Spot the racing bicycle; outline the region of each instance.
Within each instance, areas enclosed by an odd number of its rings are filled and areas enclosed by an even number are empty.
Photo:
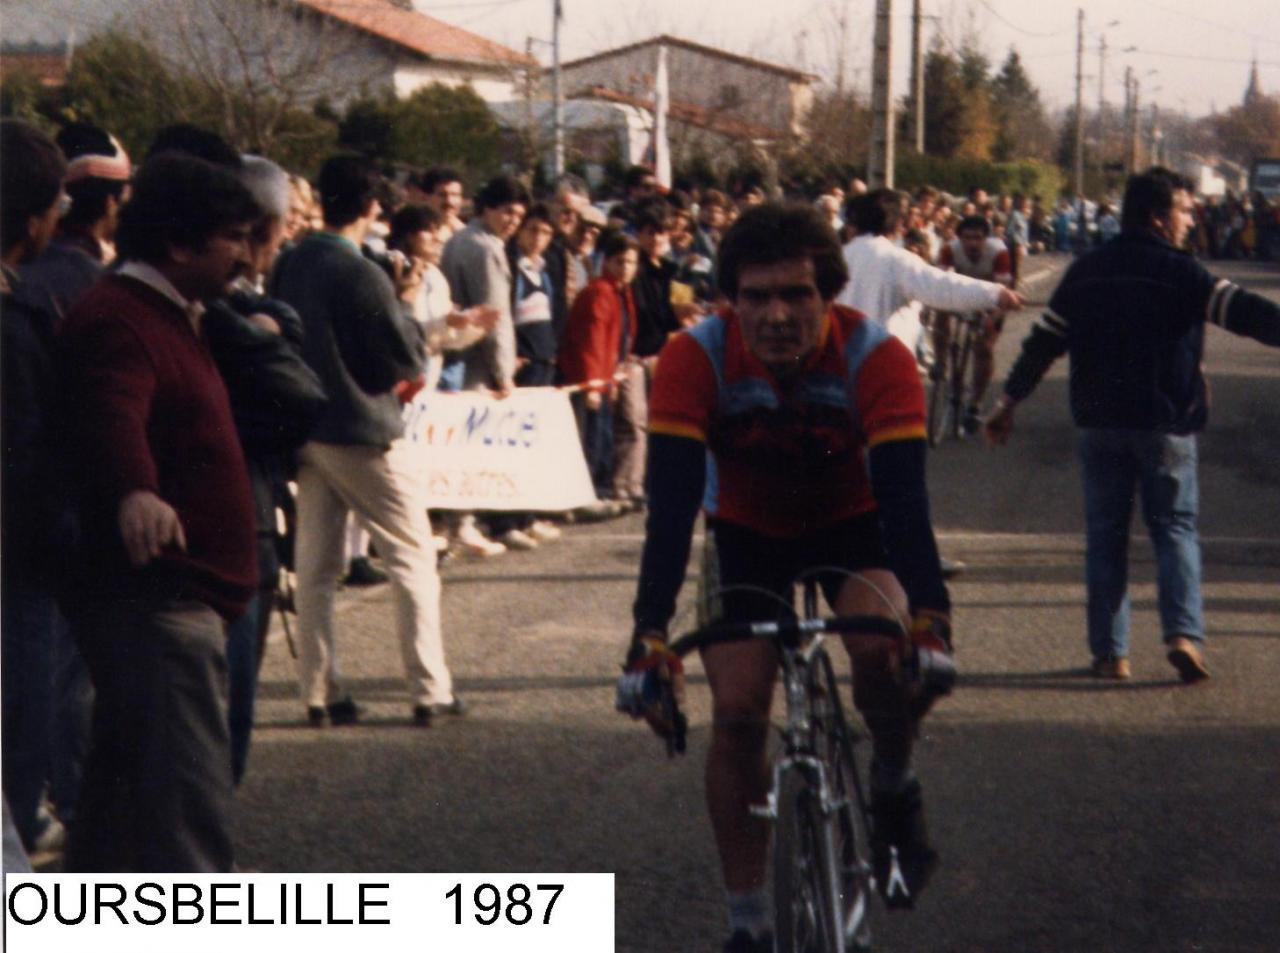
[[[937,447],[946,436],[961,438],[964,434],[966,384],[975,344],[983,334],[983,312],[953,313],[939,312],[934,315],[935,329],[941,321],[943,333],[934,335],[939,346],[935,346],[934,361],[929,373],[927,432],[929,445]]]
[[[828,633],[851,633],[905,642],[904,630],[897,621],[879,616],[819,618],[817,573],[829,571],[824,566],[803,575],[803,614],[783,621],[748,623],[709,623],[673,641],[669,650],[681,656],[713,644],[750,639],[769,639],[779,648],[786,713],[780,729],[782,745],[772,765],[772,787],[764,804],[753,808],[753,813],[774,821],[773,875],[776,950],[780,953],[857,953],[871,949],[870,906],[877,885],[870,859],[871,816],[855,753],[859,736],[846,718],[834,669],[824,643]],[[919,650],[906,659],[904,677],[924,680],[944,695],[955,673],[948,660],[934,660],[929,650]],[[909,905],[910,898],[894,849],[884,893],[890,905]],[[683,736],[673,740],[675,750],[684,750]],[[680,734],[684,720],[673,711]]]

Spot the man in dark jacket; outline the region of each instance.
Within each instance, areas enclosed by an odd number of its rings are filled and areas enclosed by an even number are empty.
[[[373,166],[358,157],[337,156],[324,163],[319,182],[325,229],[307,237],[278,260],[269,291],[301,314],[305,331],[303,356],[322,382],[330,402],[300,454],[296,553],[301,691],[311,724],[351,724],[359,719],[360,709],[339,684],[333,595],[344,567],[343,537],[349,511],[369,530],[391,578],[397,625],[416,724],[426,727],[440,713],[461,714],[445,660],[440,625],[440,582],[415,451],[405,439],[399,399],[392,390],[401,381],[415,379],[423,370],[424,353],[421,333],[409,310],[423,272],[414,268],[398,287],[378,266],[361,255],[360,245],[380,213]]]
[[[61,316],[66,314],[77,298],[91,287],[114,257],[114,242],[120,209],[127,197],[132,168],[128,156],[118,142],[102,129],[87,123],[72,122],[59,131],[56,141],[68,162],[66,189],[72,203],[48,249],[39,258],[22,268],[24,278],[48,288]]]
[[[258,674],[279,578],[277,507],[292,507],[287,484],[292,474],[294,453],[305,441],[327,401],[318,377],[302,358],[303,325],[294,309],[261,293],[260,288],[274,262],[283,239],[291,192],[287,174],[274,163],[259,156],[244,156],[235,171],[263,211],[250,236],[250,268],[230,294],[210,304],[204,319],[205,335],[226,384],[239,437],[247,461],[254,502],[259,572],[258,590],[246,613],[232,623],[228,630],[229,716],[233,778],[238,785],[246,768]]]
[[[1209,273],[1181,247],[1192,220],[1191,183],[1175,173],[1156,167],[1130,178],[1123,201],[1122,235],[1074,261],[1026,340],[985,429],[989,440],[1002,445],[1011,435],[1016,404],[1028,396],[1055,359],[1070,353],[1070,397],[1083,473],[1087,536],[1086,564],[1088,637],[1096,677],[1129,678],[1128,644],[1127,547],[1135,488],[1141,488],[1144,517],[1156,552],[1160,618],[1169,661],[1187,684],[1207,678],[1201,588],[1201,560],[1198,536],[1197,434],[1207,424],[1207,389],[1201,368],[1206,323],[1280,347],[1280,306]]]
[[[232,866],[231,823],[232,789],[226,707],[226,623],[244,612],[257,585],[252,496],[224,384],[201,333],[204,303],[220,296],[248,267],[248,238],[260,212],[248,190],[227,170],[188,156],[162,155],[148,161],[136,177],[133,198],[122,210],[118,237],[123,267],[99,281],[74,307],[59,332],[66,442],[77,473],[82,537],[67,614],[96,689],[92,746],[66,858],[68,871],[229,871]]]
[[[53,449],[56,431],[51,420],[56,388],[52,351],[56,315],[49,297],[20,277],[17,267],[39,255],[51,239],[66,197],[62,187],[65,164],[53,142],[29,124],[6,119],[0,126],[0,235],[3,247],[0,299],[2,377],[3,507],[2,558],[3,586],[0,656],[4,794],[26,850],[33,849],[52,822],[39,814],[41,793],[48,777],[51,717],[51,669],[56,620],[54,596],[58,550],[67,545],[65,511],[54,482]]]

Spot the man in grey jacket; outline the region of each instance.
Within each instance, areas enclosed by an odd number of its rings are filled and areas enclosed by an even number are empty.
[[[461,714],[443,652],[440,621],[440,584],[419,467],[405,438],[399,401],[392,390],[399,381],[416,378],[423,370],[422,336],[407,309],[421,279],[420,269],[400,278],[397,288],[379,267],[361,256],[360,244],[380,213],[374,171],[366,159],[339,155],[325,162],[320,178],[320,198],[326,225],[279,259],[270,293],[296,308],[305,325],[304,358],[323,380],[329,399],[328,407],[299,454],[297,560],[301,691],[312,725],[355,723],[361,710],[340,687],[335,646],[334,593],[344,567],[343,535],[349,510],[369,529],[391,579],[397,628],[413,703],[413,722],[426,727],[441,713]]]
[[[511,312],[511,273],[505,245],[518,229],[530,202],[529,194],[522,184],[507,175],[491,179],[475,197],[477,213],[467,227],[453,236],[445,247],[441,267],[449,283],[454,301],[462,308],[489,306],[499,311],[499,321],[492,334],[464,353],[465,367],[462,389],[471,390],[486,387],[501,393],[511,391],[516,370],[516,351],[513,318]]]

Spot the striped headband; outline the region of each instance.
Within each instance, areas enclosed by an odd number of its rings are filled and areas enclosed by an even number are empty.
[[[129,180],[131,173],[131,167],[128,155],[115,137],[110,137],[115,150],[115,155],[92,154],[84,154],[69,161],[65,180],[68,184],[90,178],[123,181]]]

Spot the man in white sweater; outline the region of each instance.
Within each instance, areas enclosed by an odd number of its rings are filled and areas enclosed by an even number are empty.
[[[915,353],[922,329],[916,312],[907,306],[916,299],[928,307],[950,311],[1016,310],[1025,304],[1022,295],[996,283],[981,281],[938,269],[893,242],[901,230],[904,219],[903,195],[891,189],[879,189],[851,198],[846,209],[846,222],[856,228],[856,236],[843,250],[851,279],[836,300],[882,323]]]
[[[855,227],[856,237],[843,248],[850,278],[836,302],[856,309],[882,324],[916,353],[922,331],[919,310],[910,306],[916,300],[929,307],[950,311],[1015,310],[1025,303],[1023,297],[1005,286],[944,271],[894,243],[903,228],[905,196],[891,189],[877,189],[851,198],[846,207],[846,223]],[[949,577],[963,570],[964,564],[943,556],[941,560],[944,576]]]

